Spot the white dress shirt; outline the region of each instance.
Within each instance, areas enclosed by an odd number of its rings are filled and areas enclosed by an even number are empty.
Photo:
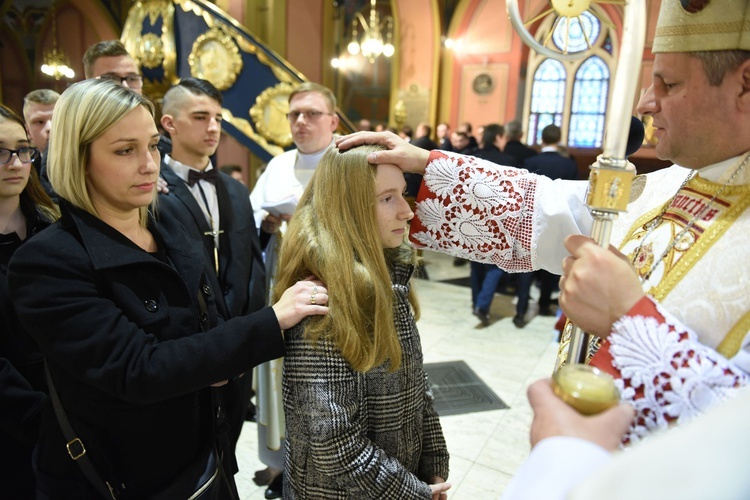
[[[212,228],[215,243],[217,250],[219,247],[220,214],[216,186],[210,182],[204,180],[200,180],[192,186],[187,185],[204,214],[206,220]],[[176,160],[169,155],[165,155],[164,161],[172,168],[175,173],[187,183],[190,170],[198,170],[188,166]],[[208,166],[202,171],[207,171],[214,168],[209,160]]]

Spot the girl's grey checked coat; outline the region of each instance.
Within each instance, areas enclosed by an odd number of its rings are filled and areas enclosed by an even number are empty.
[[[433,407],[433,398],[424,372],[420,338],[408,300],[409,280],[414,267],[401,265],[392,272],[396,311],[396,325],[402,348],[401,368],[389,374],[385,364],[364,374],[352,369],[331,342],[322,340],[314,345],[303,338],[304,322],[286,332],[283,386],[286,421],[286,467],[284,481],[284,497],[290,499],[431,499],[428,478],[439,476],[447,479],[449,456],[438,417]]]

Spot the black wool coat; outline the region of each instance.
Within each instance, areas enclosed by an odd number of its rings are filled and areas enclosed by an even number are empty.
[[[207,269],[203,250],[185,236],[185,228],[175,220],[150,221],[149,226],[163,252],[160,258],[146,252],[99,219],[62,201],[62,219],[34,237],[12,259],[9,268],[9,284],[19,319],[48,360],[50,370],[68,417],[103,477],[125,483],[127,498],[145,498],[167,485],[206,449],[215,437],[211,384],[234,377],[259,363],[283,356],[283,342],[277,318],[270,308],[222,323],[216,308],[216,279]],[[48,405],[44,415],[36,460],[40,488],[54,498],[83,498],[87,483],[76,464],[69,458],[55,417]]]

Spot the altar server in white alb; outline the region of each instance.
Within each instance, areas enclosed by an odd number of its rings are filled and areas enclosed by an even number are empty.
[[[627,258],[600,247],[584,235],[590,234],[592,219],[584,203],[587,182],[556,181],[460,155],[418,150],[389,134],[355,134],[336,141],[341,149],[365,142],[386,144],[391,151],[373,153],[370,162],[398,164],[405,172],[425,173],[410,236],[416,244],[476,261],[490,262],[513,272],[543,268],[562,275],[560,304],[567,316],[586,331],[605,340],[592,362],[614,374],[624,400],[636,409],[636,417],[624,440],[635,441],[656,429],[684,421],[733,396],[749,380],[750,364],[750,206],[750,1],[696,2],[663,0],[652,49],[655,54],[652,83],[639,101],[638,112],[654,117],[657,156],[676,165],[645,176],[645,188],[614,224],[612,242]]]

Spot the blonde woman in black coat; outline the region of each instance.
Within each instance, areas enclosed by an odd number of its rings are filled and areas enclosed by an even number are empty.
[[[194,244],[178,222],[167,219],[156,224],[147,209],[154,197],[160,159],[156,148],[159,138],[150,101],[124,87],[104,80],[88,80],[69,87],[58,102],[52,126],[49,165],[50,182],[61,197],[62,219],[35,237],[11,261],[9,275],[10,288],[20,320],[46,356],[54,384],[72,428],[82,443],[99,479],[120,491],[120,498],[186,498],[206,482],[213,498],[235,498],[237,493],[231,478],[224,478],[220,466],[224,451],[220,446],[221,409],[215,406],[211,386],[219,385],[259,363],[284,355],[282,332],[310,314],[326,314],[325,295],[313,306],[308,299],[313,285],[324,290],[321,281],[304,280],[283,293],[277,303],[252,314],[220,323],[214,296],[220,292],[201,245]],[[93,474],[84,475],[66,450],[66,441],[54,414],[47,408],[34,462],[39,498],[96,498]]]

